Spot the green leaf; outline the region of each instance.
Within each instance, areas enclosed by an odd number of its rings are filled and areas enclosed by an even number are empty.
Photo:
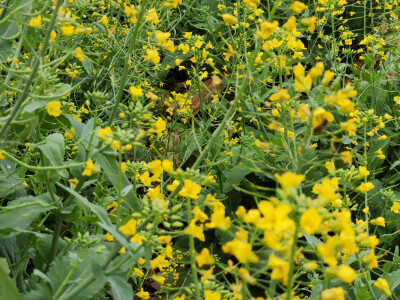
[[[247,168],[241,165],[237,165],[230,169],[226,179],[223,185],[223,189],[225,193],[230,191],[233,189],[234,185],[238,185],[245,177],[247,175],[252,172]]]
[[[8,158],[0,161],[0,170],[2,170],[4,174],[0,174],[0,199],[8,196],[12,194],[16,191],[21,189],[25,192],[24,190],[25,188],[22,183],[18,173],[16,170],[15,163],[10,160]]]
[[[112,152],[98,152],[93,155],[96,162],[97,162],[108,177],[116,189],[119,185],[119,173],[120,167],[118,163],[116,158],[116,154]],[[141,207],[138,200],[132,188],[134,187],[130,188],[131,184],[123,171],[121,174],[121,182],[120,187],[123,192],[122,196],[125,202],[135,211],[140,211]]]
[[[80,283],[93,274],[95,275],[92,268],[93,264],[97,264],[97,262],[104,261],[108,253],[106,250],[102,253],[96,253],[94,249],[88,249],[81,258],[77,252],[70,252],[66,255],[57,257],[55,261],[51,263],[50,268],[46,275],[50,280],[50,284],[53,297],[57,291],[61,286],[69,273],[76,267],[71,276],[62,290],[64,293],[70,287],[72,287]],[[96,276],[96,280],[85,288],[82,292],[75,296],[74,299],[87,299],[98,292],[103,287],[106,282],[105,276]]]
[[[41,214],[52,209],[56,208],[55,204],[48,193],[36,197],[30,196],[26,197],[22,197],[8,203],[7,207],[3,207],[0,216],[0,233],[6,235],[14,231],[23,230],[29,227],[33,220]]]
[[[44,156],[44,160],[43,165],[46,166],[59,166],[63,165],[65,149],[64,144],[64,137],[59,133],[55,133],[48,136],[44,144],[37,145],[42,152]],[[68,178],[68,172],[65,170],[53,170],[51,171],[47,171],[49,180],[54,183],[58,181],[61,177]]]
[[[8,266],[7,260],[4,258],[0,258],[0,299],[21,300],[25,299],[23,295],[19,293],[18,289],[17,289],[15,281],[9,277],[10,270]]]
[[[67,191],[74,196],[78,203],[82,208],[90,211],[94,213],[99,218],[98,225],[100,226],[111,234],[114,238],[116,240],[123,245],[126,249],[130,249],[129,244],[123,235],[118,232],[115,227],[111,222],[105,209],[101,206],[89,202],[86,198],[82,196],[74,190],[61,184],[62,183],[57,183],[58,186]]]
[[[133,299],[133,295],[132,286],[128,283],[126,279],[126,275],[122,274],[112,274],[106,277],[111,286],[113,299],[118,300],[129,300]]]

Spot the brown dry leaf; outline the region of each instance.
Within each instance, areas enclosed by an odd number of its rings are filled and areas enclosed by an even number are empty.
[[[207,80],[203,82],[204,87],[201,91],[201,95],[202,101],[203,103],[207,103],[207,100],[212,98],[215,95],[223,90],[225,86],[220,78],[215,75],[214,74],[215,77]],[[189,95],[190,100],[191,99],[192,103],[191,108],[193,112],[193,115],[196,115],[200,110],[201,106],[200,95],[198,94],[194,94],[194,93]]]

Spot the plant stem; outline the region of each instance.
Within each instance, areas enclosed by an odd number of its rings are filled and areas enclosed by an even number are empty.
[[[142,22],[145,10],[148,0],[142,1],[140,10],[134,30],[132,34],[132,38],[129,41],[129,46],[128,51],[125,57],[124,67],[122,76],[119,83],[119,87],[118,91],[113,108],[111,112],[108,120],[105,126],[110,126],[114,119],[120,104],[126,83],[129,70],[129,60],[132,53],[136,44],[140,26]]]
[[[293,241],[291,249],[290,258],[290,264],[287,288],[286,293],[286,299],[289,300],[291,299],[291,295],[293,282],[294,276],[294,264],[295,256],[297,249],[298,230],[299,224],[296,224],[296,227],[295,232],[293,237]]]
[[[57,299],[57,298],[62,291],[65,286],[67,285],[68,281],[71,277],[78,266],[85,253],[86,249],[86,247],[82,249],[82,250],[79,257],[63,281],[54,295],[53,299]]]
[[[199,285],[198,279],[197,268],[195,258],[196,253],[195,250],[195,246],[194,237],[193,235],[189,235],[189,248],[191,267],[192,277],[195,288],[195,298],[196,300],[200,300],[201,299]],[[192,220],[191,213],[191,200],[188,196],[187,198],[187,202],[188,220],[188,224],[190,224]]]
[[[1,150],[1,153],[8,158],[14,162],[27,169],[35,171],[45,171],[60,170],[65,169],[78,167],[83,165],[87,162],[73,164],[69,164],[60,166],[33,166],[25,163],[15,158],[15,157],[3,150]]]

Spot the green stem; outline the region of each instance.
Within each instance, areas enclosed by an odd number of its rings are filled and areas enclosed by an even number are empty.
[[[0,20],[2,20],[7,13],[8,7],[9,9],[10,0],[6,0],[3,6],[4,7],[2,11],[0,16]]]
[[[8,128],[11,123],[13,119],[17,117],[19,112],[19,109],[26,99],[29,93],[30,88],[33,81],[35,77],[42,60],[47,50],[48,44],[49,46],[50,35],[55,25],[57,19],[59,7],[61,6],[62,0],[57,0],[57,2],[53,14],[48,30],[41,49],[33,64],[32,71],[26,83],[23,91],[21,95],[17,101],[10,115],[2,127],[0,131],[0,141],[3,141],[4,136],[7,132]]]
[[[200,292],[200,288],[198,280],[197,268],[195,258],[196,254],[195,247],[194,235],[189,235],[189,248],[191,267],[192,277],[195,288],[195,298],[196,300],[200,300],[201,298]],[[187,197],[187,202],[188,220],[188,224],[190,224],[192,220],[191,213],[191,199]]]
[[[295,232],[293,237],[293,241],[291,249],[290,258],[290,267],[289,271],[287,288],[286,293],[286,299],[289,300],[292,298],[291,295],[293,282],[294,280],[294,264],[295,256],[297,249],[298,229],[299,225],[297,223],[296,226]]]
[[[20,161],[5,151],[1,149],[1,153],[8,158],[14,162],[27,169],[35,171],[45,171],[60,170],[65,169],[78,167],[83,165],[87,162],[58,166],[45,166],[47,167],[33,166],[29,165],[21,161]]]
[[[105,126],[109,126],[112,124],[120,104],[126,83],[129,70],[129,60],[137,41],[137,36],[139,32],[140,25],[141,25],[145,10],[148,0],[142,1],[140,10],[134,30],[132,34],[132,37],[129,42],[130,43],[127,54],[126,53],[123,72],[119,85],[120,84],[113,108],[111,112],[108,120]]]
[[[82,249],[82,250],[79,257],[67,275],[54,295],[53,299],[57,299],[59,295],[67,284],[69,280],[78,266],[85,253],[86,249],[86,247]]]

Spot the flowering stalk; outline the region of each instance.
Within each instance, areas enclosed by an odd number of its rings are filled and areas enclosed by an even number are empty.
[[[196,253],[195,250],[195,246],[194,237],[193,235],[189,235],[189,249],[191,265],[191,269],[192,273],[193,281],[195,288],[195,298],[196,300],[200,300],[201,299],[199,285],[198,281],[197,268],[195,258]],[[191,198],[187,197],[187,204],[188,220],[188,224],[190,224],[192,219],[191,214]]]
[[[144,13],[147,6],[148,0],[144,0],[141,4],[141,6],[137,21],[133,31],[131,39],[128,40],[129,44],[128,52],[126,54],[124,63],[124,67],[122,76],[120,80],[118,93],[117,93],[114,105],[107,122],[105,126],[110,126],[113,122],[121,101],[124,90],[126,83],[129,70],[129,60],[132,53],[137,42],[137,38],[139,31],[140,26],[143,19]]]

